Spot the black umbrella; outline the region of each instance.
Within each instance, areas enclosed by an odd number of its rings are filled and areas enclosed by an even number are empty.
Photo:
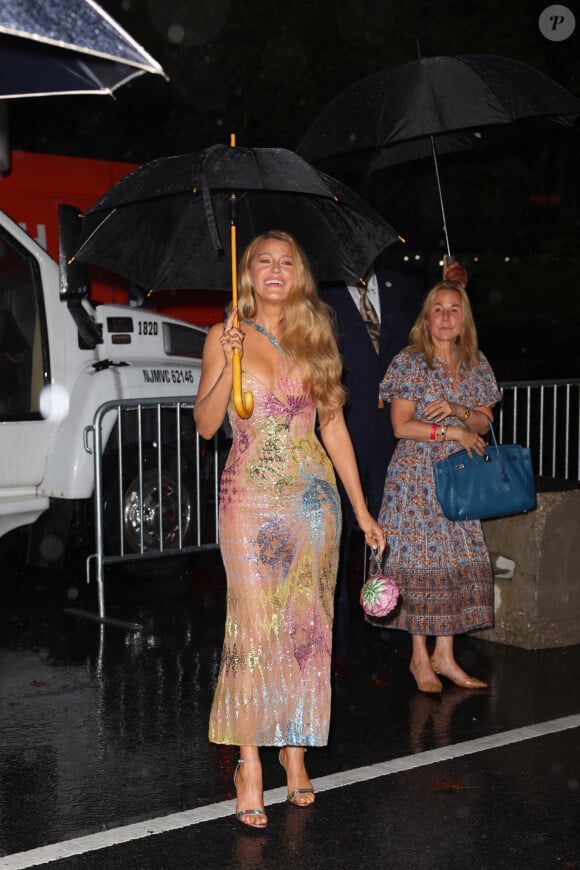
[[[533,68],[511,59],[493,55],[481,54],[421,58],[381,72],[357,82],[342,92],[327,105],[309,128],[297,150],[307,160],[321,164],[340,155],[358,153],[368,171],[430,155],[434,161],[448,255],[450,250],[437,158],[439,154],[481,146],[487,135],[497,138],[508,125],[516,131],[519,125],[536,119],[572,124],[580,114],[580,100],[555,82]]]
[[[0,4],[0,99],[67,94],[110,94],[121,85],[146,72],[164,75],[160,65],[93,0],[3,0]]]
[[[364,200],[335,179],[315,169],[292,151],[278,148],[243,148],[215,145],[193,153],[164,158],[143,164],[120,180],[84,215],[80,242],[75,258],[109,269],[150,290],[195,288],[232,289],[235,306],[237,295],[235,272],[238,240],[244,248],[257,234],[272,229],[284,230],[296,238],[306,252],[318,281],[357,281],[365,277],[376,257],[399,236]]]
[[[76,257],[122,275],[148,289],[228,289],[231,285],[230,227],[232,220],[232,193],[236,194],[237,215],[235,221],[239,243],[245,247],[256,235],[270,229],[281,229],[293,235],[305,250],[318,281],[356,281],[367,274],[375,258],[399,236],[360,196],[338,181],[311,166],[294,152],[280,148],[251,148],[214,145],[195,152],[149,161],[126,175],[104,194],[84,215],[80,242]]]

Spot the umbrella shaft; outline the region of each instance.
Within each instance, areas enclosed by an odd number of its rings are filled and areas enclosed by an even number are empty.
[[[443,197],[438,164],[437,154],[434,137],[431,134],[431,141],[434,164],[437,184],[441,211],[443,224],[443,230],[445,238],[448,257],[451,257],[450,243],[448,235],[446,217]]]
[[[238,301],[237,278],[237,230],[235,222],[232,220],[230,228],[231,269],[232,289],[232,304],[234,309],[237,309]],[[237,310],[235,311],[234,318],[234,326],[237,327],[239,323]]]

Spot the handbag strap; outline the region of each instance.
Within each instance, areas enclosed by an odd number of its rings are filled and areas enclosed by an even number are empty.
[[[493,446],[496,450],[497,458],[501,468],[502,478],[505,482],[509,482],[509,475],[505,466],[504,459],[498,443],[496,437],[495,432],[492,421],[490,419],[489,423],[489,427],[493,444]]]
[[[382,556],[379,552],[378,548],[372,547],[370,557],[368,563],[368,576],[366,569],[366,561],[365,564],[365,569],[364,580],[369,579],[383,571],[384,560],[387,554],[387,547],[385,547]]]

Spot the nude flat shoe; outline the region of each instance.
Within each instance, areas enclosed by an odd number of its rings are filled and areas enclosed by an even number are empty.
[[[464,678],[458,678],[453,676],[437,665],[435,661],[431,659],[432,666],[435,673],[448,679],[455,685],[464,689],[473,690],[484,689],[488,687],[487,683],[471,676],[467,676]]]
[[[428,694],[438,694],[442,692],[443,686],[439,680],[435,679],[423,682],[420,682],[417,677],[412,663],[409,668],[410,672],[415,680],[419,691]]]

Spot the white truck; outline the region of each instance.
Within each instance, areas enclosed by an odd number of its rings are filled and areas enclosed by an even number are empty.
[[[86,437],[97,407],[110,400],[172,396],[193,399],[197,391],[205,329],[139,308],[89,302],[86,265],[67,262],[78,233],[78,209],[61,207],[60,265],[5,213],[0,211],[0,540],[16,529],[27,528],[29,564],[57,567],[62,564],[71,527],[78,533],[82,517],[90,517],[94,487],[93,459]],[[122,494],[127,549],[134,549],[142,513],[133,473]],[[181,501],[194,500],[191,478],[183,473]],[[157,476],[150,477],[151,493],[140,492],[154,514]],[[104,451],[114,453],[117,442],[106,432]],[[118,478],[110,483],[111,493],[117,487],[115,502],[119,504]],[[130,433],[123,447],[131,458]],[[164,522],[164,534],[171,535],[171,522]],[[108,481],[103,480],[103,491],[107,498]],[[182,514],[189,523],[189,511]]]

